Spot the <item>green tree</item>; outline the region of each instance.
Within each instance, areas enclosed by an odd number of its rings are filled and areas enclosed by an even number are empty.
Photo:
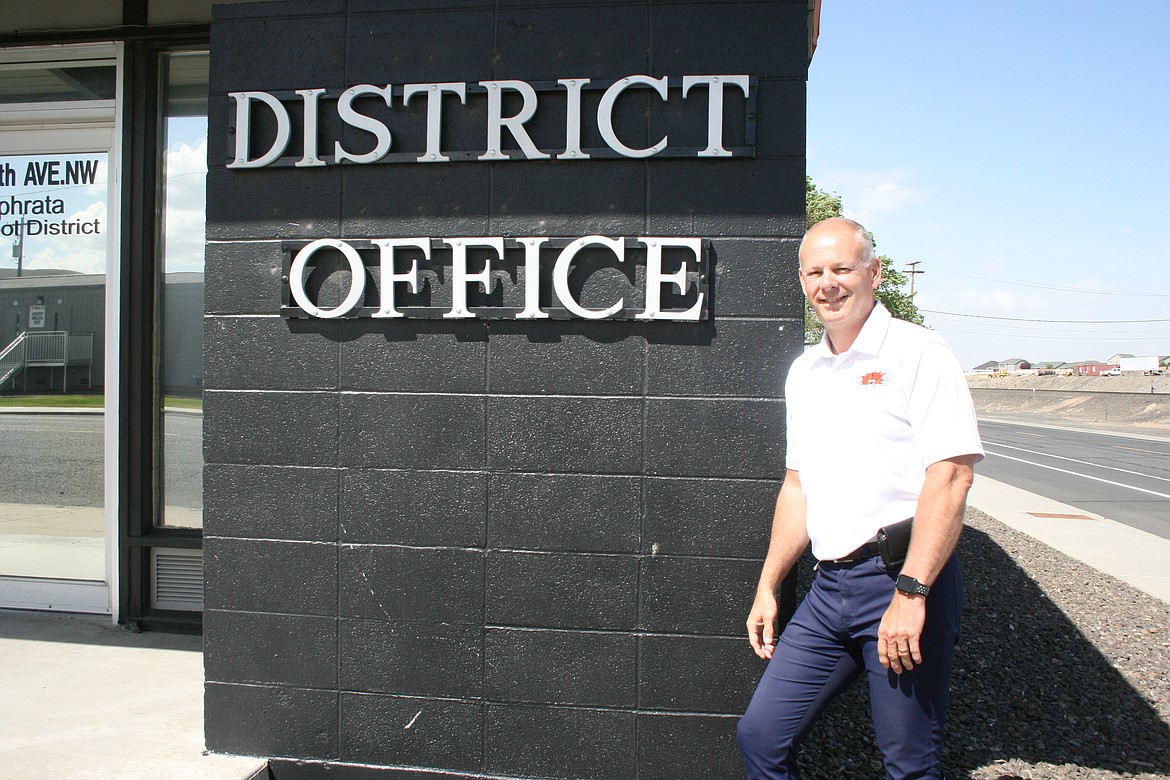
[[[817,223],[826,219],[842,216],[842,198],[835,193],[829,193],[818,188],[810,177],[806,176],[806,229]]]
[[[922,325],[923,318],[907,289],[908,280],[906,275],[895,269],[892,259],[884,255],[878,255],[882,265],[882,280],[874,295],[890,312],[893,317]],[[839,195],[822,190],[815,185],[811,178],[806,176],[806,229],[823,220],[842,216],[842,200]],[[814,344],[822,340],[823,326],[806,298],[805,303],[805,344]]]

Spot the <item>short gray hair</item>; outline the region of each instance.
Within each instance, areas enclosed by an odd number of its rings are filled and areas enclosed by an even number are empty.
[[[859,250],[859,257],[865,265],[872,266],[877,259],[871,235],[865,227],[856,221],[842,217],[833,217],[817,223],[809,228],[801,242],[800,250],[803,250],[804,242],[810,234],[814,233],[819,226],[831,224],[840,225],[849,229]]]

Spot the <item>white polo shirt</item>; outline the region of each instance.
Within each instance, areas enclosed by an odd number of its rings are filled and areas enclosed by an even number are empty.
[[[786,381],[787,445],[786,468],[798,471],[806,505],[807,526],[814,556],[822,560],[842,557],[873,537],[882,526],[914,516],[927,465],[968,453],[984,457],[972,401],[958,359],[942,338],[928,329],[896,319],[878,302],[849,350],[834,356],[825,340],[794,360]]]

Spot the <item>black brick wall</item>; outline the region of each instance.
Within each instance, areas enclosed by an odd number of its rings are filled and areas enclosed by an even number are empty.
[[[687,778],[736,776],[740,771],[733,727],[761,670],[742,635],[783,464],[783,372],[802,342],[802,303],[794,272],[804,210],[806,2],[511,2],[308,0],[219,7],[213,27],[209,156],[205,414],[206,734],[212,750],[291,759],[272,766],[276,778],[312,777],[325,763],[337,777]],[[641,73],[659,76],[742,72],[758,78],[755,158],[481,162],[226,170],[230,91],[507,78],[542,81],[581,75],[601,80]],[[280,318],[282,240],[407,236],[512,235],[683,235],[711,239],[713,319],[701,323],[556,321],[292,320]],[[622,137],[637,146],[670,131],[703,142],[705,117],[649,100],[619,110]],[[529,127],[534,136],[556,137],[565,120],[555,104]],[[445,129],[445,148],[476,150],[482,138]],[[397,143],[421,144],[418,126],[392,121]],[[582,145],[601,145],[587,123]]]

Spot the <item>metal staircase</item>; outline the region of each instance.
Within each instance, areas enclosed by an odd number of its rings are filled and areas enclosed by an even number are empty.
[[[32,367],[64,367],[62,391],[68,391],[68,367],[72,365],[87,365],[92,372],[93,348],[93,333],[80,334],[63,331],[49,331],[42,333],[21,333],[0,352],[0,391],[10,382],[15,387],[17,377]]]
[[[25,345],[26,333],[21,333],[7,346],[0,353],[0,391],[10,379],[14,380],[17,374],[23,370],[26,350]]]

